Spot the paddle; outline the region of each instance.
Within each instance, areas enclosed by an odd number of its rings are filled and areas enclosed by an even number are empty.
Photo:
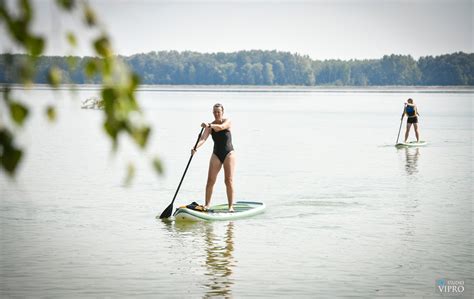
[[[182,177],[177,189],[175,193],[172,201],[168,207],[164,210],[160,216],[160,219],[164,218],[168,218],[172,215],[173,207],[174,202],[179,190],[187,171],[193,157],[193,155],[192,153],[188,162]],[[196,147],[202,135],[204,128],[202,128],[199,134],[196,142],[194,146],[194,150],[196,150]]]
[[[401,118],[400,125],[397,138],[396,144],[398,144],[400,132],[401,132],[402,124],[405,111],[406,104],[405,104],[403,112]]]

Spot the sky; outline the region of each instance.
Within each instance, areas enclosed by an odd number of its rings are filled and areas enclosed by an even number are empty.
[[[124,0],[88,0],[112,38],[113,46],[117,54],[128,55],[164,50],[211,52],[229,52],[254,49],[287,51],[309,56],[313,59],[367,59],[380,58],[384,55],[395,54],[411,55],[416,59],[421,56],[446,54],[460,51],[474,53],[473,28],[474,0],[365,0],[283,1],[269,0],[263,1],[239,0],[202,1]],[[33,0],[37,13],[34,25],[35,31],[49,38],[46,55],[92,55],[89,40],[101,33],[87,28],[82,24],[78,15],[63,14],[54,6],[54,0]],[[5,32],[0,30],[0,52],[18,52],[17,48],[6,38]],[[67,31],[77,32],[79,47],[73,51],[68,45],[64,36]]]

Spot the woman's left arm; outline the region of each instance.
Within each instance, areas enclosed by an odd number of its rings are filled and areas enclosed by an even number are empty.
[[[210,129],[211,127],[214,131],[218,132],[223,130],[230,129],[231,125],[231,123],[230,119],[226,119],[222,124],[210,124]]]

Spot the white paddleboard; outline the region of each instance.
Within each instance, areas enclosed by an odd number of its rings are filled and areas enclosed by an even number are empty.
[[[426,146],[428,143],[425,141],[418,141],[420,142],[414,141],[409,141],[411,142],[406,142],[398,143],[394,146],[399,147],[415,147]]]
[[[173,216],[175,217],[175,221],[213,221],[232,220],[244,218],[253,216],[264,212],[265,208],[265,204],[258,202],[239,201],[234,204],[234,212],[228,212],[228,205],[224,204],[213,206],[206,212],[194,210],[185,207],[181,207],[176,210]]]

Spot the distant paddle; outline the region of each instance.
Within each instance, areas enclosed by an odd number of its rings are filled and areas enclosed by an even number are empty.
[[[160,216],[160,219],[167,218],[171,217],[173,209],[173,205],[179,190],[187,171],[193,157],[193,155],[192,153],[188,162],[182,177],[177,189],[175,193],[172,201],[168,207],[164,210]],[[202,135],[204,128],[202,128],[199,134],[196,142],[194,146],[194,150],[196,150],[196,147]]]
[[[397,138],[396,144],[398,144],[400,132],[401,132],[402,125],[403,119],[405,112],[405,110],[406,104],[405,104],[403,112],[401,118],[400,125]]]

